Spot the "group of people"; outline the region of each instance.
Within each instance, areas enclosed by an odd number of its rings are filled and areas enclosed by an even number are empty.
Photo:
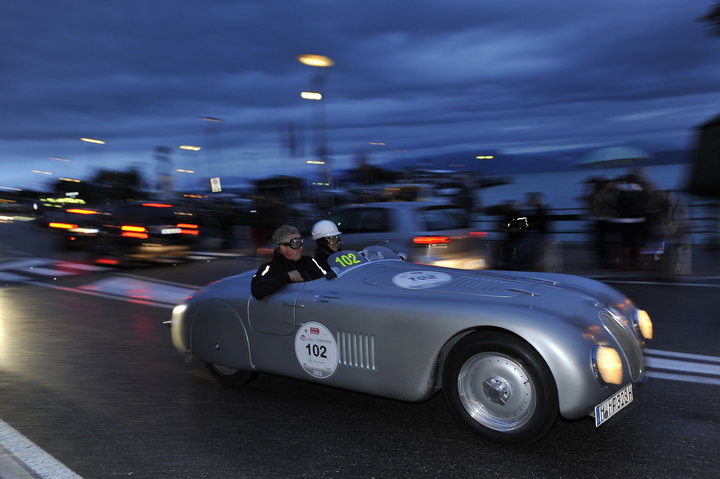
[[[611,268],[619,266],[625,269],[634,269],[642,266],[641,255],[643,251],[655,251],[659,257],[684,242],[689,229],[689,222],[676,195],[671,192],[665,192],[654,187],[640,169],[625,176],[617,179],[601,178],[592,180],[592,190],[588,196],[589,209],[594,222],[594,243],[596,259],[600,267]]]
[[[311,281],[332,274],[328,261],[329,256],[342,249],[341,233],[335,224],[328,220],[321,220],[314,224],[311,232],[312,238],[316,243],[316,249],[313,257],[303,255],[303,239],[296,227],[289,225],[280,226],[272,235],[272,240],[274,247],[272,260],[262,265],[252,278],[251,287],[252,296],[259,300],[277,291],[289,283]]]
[[[508,202],[504,208],[501,229],[505,235],[500,250],[499,267],[505,269],[540,269],[545,244],[549,233],[549,222],[546,203],[543,194],[538,192],[532,192],[525,195],[525,202],[521,205],[517,202]]]

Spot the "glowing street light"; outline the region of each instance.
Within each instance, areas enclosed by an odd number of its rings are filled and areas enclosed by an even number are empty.
[[[84,142],[96,144],[100,144],[103,145],[107,142],[99,139],[90,138],[86,137],[81,137],[80,140]]]
[[[302,99],[311,100],[315,100],[317,101],[322,100],[323,96],[322,93],[318,92],[307,91],[303,91],[300,95]]]
[[[327,56],[314,54],[302,54],[297,56],[297,60],[301,63],[311,67],[318,68],[317,74],[314,77],[311,91],[305,91],[301,93],[301,98],[305,99],[318,101],[317,108],[313,108],[315,139],[318,159],[318,163],[312,163],[325,166],[327,179],[327,183],[331,185],[331,171],[329,165],[327,142],[327,123],[325,113],[325,107],[323,99],[326,81],[329,70],[334,65],[334,61]]]
[[[306,65],[314,67],[318,67],[323,68],[332,67],[334,64],[333,60],[328,57],[322,55],[312,54],[302,54],[297,57],[298,61]]]
[[[189,145],[182,145],[178,148],[182,150],[193,151],[199,151],[203,148],[199,146]]]

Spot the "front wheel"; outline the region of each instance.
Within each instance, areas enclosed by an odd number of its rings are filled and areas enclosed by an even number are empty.
[[[456,345],[451,352],[445,365],[443,376],[443,387],[446,401],[452,413],[458,421],[482,437],[499,443],[520,445],[529,444],[540,439],[553,427],[558,415],[557,389],[549,369],[540,355],[527,342],[508,334],[491,332],[472,334]]]
[[[228,386],[237,387],[243,386],[255,378],[257,374],[256,372],[242,369],[233,368],[213,363],[207,363],[207,366],[210,371],[219,381]]]

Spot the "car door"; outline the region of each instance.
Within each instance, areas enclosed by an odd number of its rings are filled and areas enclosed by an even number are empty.
[[[297,306],[297,297],[303,287],[304,283],[291,283],[284,287],[280,290],[260,300],[255,299],[251,296],[248,302],[248,321],[253,331],[269,334],[282,335],[288,335],[293,334],[295,327],[295,313]]]

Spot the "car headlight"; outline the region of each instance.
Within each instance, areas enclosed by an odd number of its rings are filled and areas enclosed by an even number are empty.
[[[592,363],[593,371],[598,381],[604,384],[621,384],[623,379],[623,367],[620,355],[617,350],[609,346],[595,345],[592,354]]]
[[[653,340],[653,325],[650,317],[648,313],[644,310],[637,309],[633,313],[633,325],[635,328],[645,340]]]

